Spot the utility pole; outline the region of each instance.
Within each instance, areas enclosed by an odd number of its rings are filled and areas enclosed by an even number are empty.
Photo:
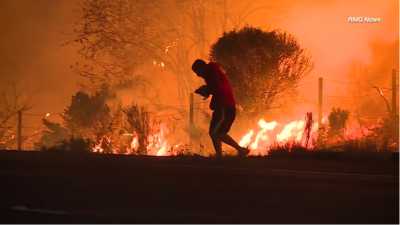
[[[21,151],[22,149],[22,110],[20,110],[18,111],[17,126],[17,150]]]
[[[397,81],[397,76],[396,69],[393,69],[392,72],[392,113],[394,118],[396,117],[398,112],[397,103],[397,96],[398,92]]]
[[[321,77],[319,77],[318,88],[318,121],[319,127],[321,127],[322,121],[322,115],[323,99],[323,78]]]

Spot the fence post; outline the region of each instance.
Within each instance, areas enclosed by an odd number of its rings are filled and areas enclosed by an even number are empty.
[[[194,119],[194,94],[192,93],[190,93],[189,106],[189,125],[188,127],[189,131],[190,145],[192,148],[193,141],[193,137]]]
[[[318,123],[319,127],[321,127],[322,121],[322,115],[323,99],[323,78],[321,77],[319,78],[318,87]]]
[[[396,117],[398,112],[397,103],[397,93],[398,89],[397,84],[397,76],[396,69],[393,69],[392,72],[392,111],[393,117]]]
[[[22,149],[22,110],[20,110],[18,111],[17,126],[17,150],[21,151]]]

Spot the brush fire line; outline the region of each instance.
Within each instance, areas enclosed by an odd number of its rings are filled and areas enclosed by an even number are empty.
[[[318,132],[318,123],[313,121],[311,113],[307,113],[305,119],[293,120],[287,123],[281,123],[277,121],[267,121],[262,118],[258,120],[257,127],[249,130],[240,138],[239,145],[249,149],[252,156],[264,156],[268,155],[270,149],[277,146],[287,146],[292,147],[296,145],[308,149],[314,148]],[[147,151],[147,155],[156,156],[177,156],[182,150],[185,145],[182,143],[174,143],[167,138],[169,132],[166,124],[162,124],[158,130],[147,137],[147,146],[145,147]],[[99,153],[107,153],[118,154],[122,152],[129,155],[132,154],[136,154],[140,146],[137,133],[126,133],[122,135],[130,137],[130,144],[122,151],[122,149],[113,148],[111,152],[106,152],[107,146],[112,146],[112,138],[108,136],[104,136],[92,147],[92,152]],[[322,121],[326,123],[326,116]]]

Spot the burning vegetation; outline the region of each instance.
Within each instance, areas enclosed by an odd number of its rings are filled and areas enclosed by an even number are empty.
[[[312,56],[304,44],[292,33],[279,29],[264,29],[246,24],[245,17],[258,9],[250,4],[240,13],[233,14],[228,1],[203,0],[199,1],[167,1],[83,0],[80,5],[80,17],[75,21],[74,38],[66,43],[77,49],[78,57],[71,70],[81,77],[79,91],[75,91],[68,106],[60,113],[43,113],[41,127],[35,130],[34,135],[22,137],[14,125],[19,112],[29,112],[28,104],[21,103],[16,92],[14,98],[7,93],[0,93],[0,148],[15,149],[19,139],[27,145],[29,140],[33,149],[80,150],[102,154],[119,154],[165,156],[192,154],[208,155],[212,153],[207,131],[207,124],[210,118],[207,102],[192,97],[191,93],[199,84],[189,67],[194,59],[203,57],[218,63],[226,70],[238,103],[238,126],[233,126],[234,136],[240,140],[240,146],[249,148],[251,156],[266,156],[277,148],[289,151],[296,148],[312,151],[329,149],[344,150],[349,146],[360,151],[398,151],[398,97],[397,70],[393,70],[392,88],[380,88],[387,83],[360,82],[359,73],[352,88],[373,90],[372,97],[357,97],[358,109],[332,103],[323,107],[332,111],[323,111],[314,97],[311,106],[297,103],[300,84],[310,76],[314,67],[321,59]],[[375,115],[373,120],[365,120],[359,114],[366,114],[372,101],[375,108],[385,108],[386,112]],[[397,53],[378,60],[380,64],[375,67],[364,66],[373,70],[374,74],[383,74],[381,67],[387,67],[387,58],[399,58]],[[398,45],[398,41],[384,48],[388,52]],[[382,55],[375,46],[373,55]],[[59,120],[53,120],[53,115],[59,115]],[[392,102],[387,99],[391,93]],[[317,118],[317,112],[321,114],[321,118]],[[285,112],[296,111],[290,114]]]

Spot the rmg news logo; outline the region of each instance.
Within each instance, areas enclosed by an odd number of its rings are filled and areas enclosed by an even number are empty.
[[[347,22],[350,23],[378,23],[382,22],[382,19],[379,17],[374,17],[358,16],[351,16],[347,17]]]

